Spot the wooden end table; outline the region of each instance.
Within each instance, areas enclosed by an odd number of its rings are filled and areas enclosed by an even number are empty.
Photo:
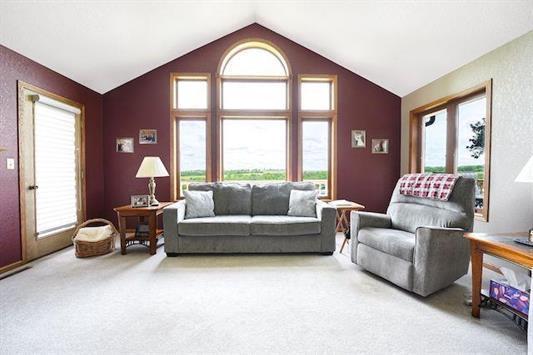
[[[156,253],[158,239],[163,235],[163,230],[157,228],[157,217],[163,213],[163,209],[173,203],[171,202],[161,202],[156,206],[134,208],[130,205],[123,206],[114,208],[115,213],[116,211],[119,226],[121,250],[121,254],[125,256],[127,247],[134,244],[139,244],[148,246],[150,255],[155,255]],[[140,224],[148,221],[149,231],[149,237],[135,237],[135,229],[127,229],[126,222],[128,217],[137,217]]]
[[[340,232],[345,233],[349,228],[349,216],[352,211],[359,211],[365,209],[365,206],[354,202],[350,202],[350,204],[342,205],[337,205],[330,203],[330,205],[336,209],[336,217],[337,222],[336,227],[336,232]],[[340,252],[341,254],[349,238],[345,236],[344,240],[341,246]]]
[[[533,248],[514,242],[514,239],[519,238],[527,239],[529,233],[522,233],[491,234],[477,233],[466,233],[464,237],[470,240],[472,269],[472,317],[480,318],[481,293],[483,260],[483,255],[486,254],[500,258],[529,269],[533,268]]]

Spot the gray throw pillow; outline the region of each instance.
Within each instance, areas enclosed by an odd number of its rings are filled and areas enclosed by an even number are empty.
[[[214,217],[215,215],[214,210],[213,191],[184,191],[184,194],[186,202],[186,208],[185,219],[205,217]]]
[[[312,217],[316,217],[316,202],[318,194],[318,191],[314,190],[315,191],[292,190],[290,194],[288,216]]]

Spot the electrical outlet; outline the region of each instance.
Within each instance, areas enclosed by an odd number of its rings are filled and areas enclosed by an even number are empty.
[[[15,160],[12,158],[7,158],[6,163],[7,161],[7,169],[10,170],[14,170],[15,168]]]

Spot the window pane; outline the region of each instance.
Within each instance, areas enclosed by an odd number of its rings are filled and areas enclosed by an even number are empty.
[[[447,115],[445,109],[425,116],[423,117],[424,141],[424,145],[423,149],[424,153],[424,172],[430,172],[441,173],[446,171],[446,148],[447,144],[446,140],[447,134]]]
[[[223,71],[223,75],[261,76],[286,76],[287,74],[284,66],[276,56],[267,50],[259,48],[248,48],[239,52],[232,57],[225,66]]]
[[[331,104],[331,86],[332,86],[330,82],[305,82],[305,81],[301,83],[301,110],[328,110],[332,109]]]
[[[197,121],[179,120],[179,154],[180,184],[180,197],[188,187],[189,183],[198,181],[201,182],[206,181],[206,121]]]
[[[459,175],[468,176],[476,179],[476,209],[481,209],[483,206],[483,196],[484,168],[485,128],[486,104],[486,98],[485,97],[472,101],[463,103],[458,105],[458,131],[457,168]]]
[[[283,181],[287,179],[286,172],[286,120],[246,120],[224,119],[223,124],[223,179],[229,181],[244,181],[258,183],[273,181]]]
[[[177,109],[207,109],[208,105],[207,94],[208,86],[206,80],[177,80]]]
[[[302,124],[302,155],[303,177],[303,181],[310,181],[314,182],[321,196],[328,196],[329,148],[329,122],[324,122],[304,121]]]
[[[223,82],[223,109],[266,109],[281,110],[286,109],[286,83],[282,82]]]
[[[38,102],[35,105],[35,121],[34,125],[35,143],[35,182],[39,187],[36,191],[36,232],[41,236],[59,229],[75,225],[78,220],[77,214],[78,204],[77,166],[76,137],[76,117],[73,113]]]

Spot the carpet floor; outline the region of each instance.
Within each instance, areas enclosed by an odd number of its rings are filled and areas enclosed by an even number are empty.
[[[308,255],[251,255],[166,257],[161,247],[156,256],[150,258],[143,246],[128,248],[128,255],[122,257],[118,252],[98,258],[76,259],[71,247],[32,263],[32,268],[0,281],[0,354],[25,353],[233,353],[246,354],[269,353],[446,353],[515,354],[526,353],[527,334],[496,311],[483,310],[481,319],[471,318],[469,308],[463,304],[464,294],[469,291],[470,278],[466,276],[450,287],[425,299],[406,292],[352,264],[347,249],[332,256]]]

